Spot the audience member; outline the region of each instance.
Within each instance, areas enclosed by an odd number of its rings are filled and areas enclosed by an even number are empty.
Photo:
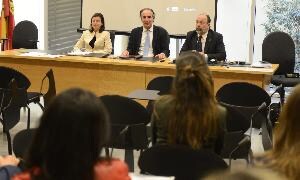
[[[216,173],[214,173],[203,179],[206,180],[270,180],[286,180],[286,178],[275,172],[268,169],[248,168],[247,169],[241,170],[234,170]]]
[[[145,57],[153,57],[153,56],[157,57],[161,59],[168,57],[170,52],[169,51],[169,44],[170,40],[168,32],[163,28],[162,27],[153,25],[154,20],[155,18],[155,14],[153,10],[149,8],[145,8],[141,10],[140,11],[140,16],[143,26],[141,27],[134,28],[131,32],[131,34],[129,40],[127,49],[123,52],[121,56],[127,57],[130,55],[142,55]]]
[[[105,25],[104,16],[100,13],[95,13],[91,18],[91,22],[89,30],[84,31],[81,37],[78,41],[74,47],[75,52],[76,51],[80,50],[85,49],[84,51],[99,53],[106,53],[110,54],[112,51],[112,43],[110,37],[110,33],[107,31],[105,31]]]
[[[116,160],[111,160],[99,159],[100,154],[103,146],[107,141],[108,131],[108,116],[105,107],[95,95],[87,91],[79,89],[70,89],[55,97],[42,115],[40,124],[37,129],[31,145],[25,158],[25,162],[28,169],[24,172],[15,176],[13,180],[28,180],[32,179],[55,180],[102,180],[104,176],[106,180],[113,180],[112,176],[106,175],[101,173],[108,173],[112,175],[119,172],[123,172],[122,177],[118,178],[124,180],[130,179],[128,175],[128,167],[123,162]],[[99,171],[99,169],[105,169],[106,167],[107,171]]]
[[[206,148],[211,149],[218,153],[221,151],[223,144],[223,136],[225,129],[226,109],[218,104],[215,98],[213,81],[212,76],[205,61],[203,56],[198,53],[192,52],[188,52],[181,55],[176,61],[176,75],[173,84],[172,94],[163,96],[155,103],[152,118],[152,124],[154,131],[153,137],[157,137],[156,142],[159,144],[184,144],[189,146],[194,149]]]
[[[299,112],[300,102],[300,84],[294,88],[292,93],[289,96],[286,103],[284,104],[283,109],[280,115],[278,124],[276,127],[274,134],[274,141],[273,139],[274,146],[272,150],[263,155],[256,158],[255,165],[259,167],[261,166],[265,167],[270,168],[285,175],[288,179],[295,180],[300,180],[300,169],[299,171],[300,163],[300,127],[300,116]]]
[[[207,14],[201,14],[197,16],[196,21],[196,30],[191,31],[187,33],[186,41],[184,43],[181,49],[181,52],[193,50],[198,52],[203,55],[204,55],[207,60],[215,59],[218,60],[225,60],[226,58],[226,54],[225,47],[223,41],[223,37],[220,33],[214,32],[214,31],[210,29],[211,17]]]
[[[14,175],[22,171],[21,170],[19,167],[16,166],[19,164],[20,160],[13,156],[10,155],[6,156],[0,156],[0,179],[3,180],[9,179]]]

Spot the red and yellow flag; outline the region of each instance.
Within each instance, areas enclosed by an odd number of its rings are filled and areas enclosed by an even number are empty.
[[[5,43],[4,45],[4,50],[11,49],[12,49],[12,42],[13,30],[15,25],[14,20],[14,9],[13,0],[2,0],[2,6],[0,24],[0,38],[3,39],[8,39],[1,42]]]

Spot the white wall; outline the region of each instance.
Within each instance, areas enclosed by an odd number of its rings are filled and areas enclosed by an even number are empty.
[[[35,23],[39,31],[38,38],[39,41],[38,46],[39,49],[45,49],[46,45],[46,40],[45,35],[47,30],[45,23],[45,13],[43,12],[46,12],[45,7],[45,0],[13,0],[14,4],[14,10],[15,24],[16,24],[21,21],[26,20],[33,21],[31,22]]]
[[[252,62],[252,38],[251,40],[252,33],[251,24],[253,20],[252,13],[252,6],[253,0],[218,0],[217,20],[216,27],[216,31],[221,33],[223,36],[225,46],[227,55],[227,59],[231,61],[243,61]]]

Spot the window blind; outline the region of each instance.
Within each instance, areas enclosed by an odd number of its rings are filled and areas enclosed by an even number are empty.
[[[64,51],[68,51],[72,49],[76,42],[79,38],[81,34],[76,31],[80,25],[81,7],[81,0],[52,0],[48,2],[48,49],[51,50]]]

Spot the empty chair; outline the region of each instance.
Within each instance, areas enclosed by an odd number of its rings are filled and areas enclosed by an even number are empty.
[[[148,90],[157,90],[159,91],[158,95],[164,95],[169,94],[171,93],[172,85],[174,77],[172,76],[159,76],[151,80],[148,84],[146,88]],[[152,114],[154,101],[149,101],[146,107],[149,113]]]
[[[146,130],[146,126],[150,121],[150,116],[146,109],[140,104],[133,100],[126,97],[115,95],[106,95],[100,97],[101,101],[103,102],[107,109],[110,117],[111,123],[111,132],[110,141],[107,145],[107,147],[112,148],[125,149],[125,160],[129,167],[130,171],[134,170],[133,150],[142,150],[147,148],[149,142]],[[108,149],[106,149],[107,154],[108,156]]]
[[[112,50],[111,54],[114,54],[114,45],[115,35],[115,31],[113,30],[108,30],[110,34],[110,37],[112,45]]]
[[[227,168],[227,164],[219,156],[212,152],[207,150],[202,149],[198,150],[194,150],[186,146],[174,145],[161,145],[157,146],[153,146],[143,152],[140,157],[138,163],[142,173],[163,176],[175,176],[176,180],[189,180],[198,179],[210,173],[218,170],[222,170]]]
[[[281,85],[283,87],[279,94],[280,94],[281,98],[281,103],[285,102],[284,101],[284,93],[285,95],[284,87],[293,87],[297,84],[300,83],[300,79],[299,76],[294,78],[290,76],[290,75],[294,73],[295,63],[295,45],[293,39],[287,33],[283,32],[272,32],[265,37],[263,41],[262,48],[262,60],[267,61],[274,64],[279,64],[279,68],[276,71],[272,77],[271,82],[271,83],[277,86]]]
[[[26,89],[18,87],[17,83],[13,78],[12,80],[9,84],[9,88],[0,88],[0,120],[3,126],[3,131],[6,135],[7,136],[8,148],[8,153],[12,155],[12,148],[10,130],[11,129],[20,121],[20,111],[21,107],[23,107],[24,103],[24,99],[26,95]]]
[[[13,49],[25,48],[28,49],[37,49],[38,35],[38,31],[37,27],[33,22],[26,20],[18,23],[15,27],[13,31],[12,45]]]
[[[56,87],[55,83],[54,74],[52,69],[50,69],[46,74],[42,80],[40,91],[39,93],[33,92],[28,92],[28,103],[32,103],[32,102],[36,103],[40,106],[42,110],[47,107],[51,99],[56,96]],[[48,82],[48,88],[46,92],[47,93],[43,93],[44,86],[44,82],[47,78]],[[44,101],[44,107],[40,102],[40,97],[43,97]]]
[[[233,106],[237,109],[247,118],[249,122],[251,122],[253,117],[253,127],[258,128],[260,128],[262,120],[259,116],[252,117],[254,113],[256,113],[259,107],[264,103],[265,103],[267,107],[271,104],[271,99],[267,92],[263,89],[253,84],[252,84],[245,82],[233,82],[231,83],[226,84],[219,89],[216,94],[216,98],[219,102],[223,104],[223,105],[226,104],[233,107]],[[265,108],[263,113],[266,117],[267,115],[267,109]]]
[[[21,97],[24,99],[19,99],[20,103],[21,103],[22,107],[26,107],[28,111],[27,115],[28,115],[27,127],[29,128],[30,124],[30,109],[28,105],[28,101],[27,90],[30,86],[31,84],[29,80],[25,75],[18,71],[14,69],[8,67],[0,66],[0,88],[9,88],[9,85],[12,79],[13,79],[16,81],[17,85],[18,88],[22,89],[24,94],[23,93]]]
[[[14,136],[13,143],[13,151],[16,157],[21,158],[23,159],[25,154],[30,146],[32,140],[36,129],[25,129],[20,131]]]

